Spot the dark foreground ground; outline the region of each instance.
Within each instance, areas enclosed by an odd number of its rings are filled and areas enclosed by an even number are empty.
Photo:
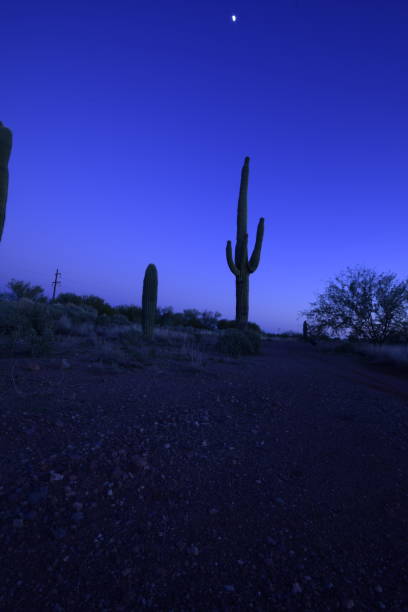
[[[314,347],[295,342],[264,342],[262,355],[223,362],[211,360],[200,370],[189,369],[169,360],[118,372],[89,368],[85,357],[70,356],[61,370],[61,358],[0,360],[0,557],[0,609],[4,611],[126,611],[147,609],[179,612],[245,610],[274,611],[384,610],[396,612],[408,611],[408,381],[377,369],[370,369],[353,356],[321,353]]]

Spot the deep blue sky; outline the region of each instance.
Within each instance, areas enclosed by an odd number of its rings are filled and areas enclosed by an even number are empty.
[[[376,0],[154,1],[15,0],[2,5],[0,27],[0,120],[14,131],[7,216],[0,251],[0,291],[12,277],[44,286],[49,296],[56,266],[62,271],[61,291],[99,295],[114,305],[123,303],[140,305],[144,270],[151,261],[158,267],[159,280],[158,306],[218,310],[226,319],[235,317],[235,280],[226,263],[225,246],[229,238],[235,246],[237,200],[241,167],[246,154],[251,157],[248,218],[249,246],[251,254],[259,217],[265,216],[265,233],[259,269],[250,277],[250,318],[268,331],[300,329],[299,311],[305,309],[330,279],[347,266],[363,265],[407,277],[408,179],[408,1]]]

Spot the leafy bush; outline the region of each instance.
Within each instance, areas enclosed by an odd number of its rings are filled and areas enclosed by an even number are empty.
[[[256,332],[248,331],[245,332],[238,329],[226,329],[218,340],[215,347],[220,352],[232,356],[257,354],[259,352],[261,341],[259,336]]]

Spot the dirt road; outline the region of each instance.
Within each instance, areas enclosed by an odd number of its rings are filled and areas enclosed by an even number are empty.
[[[9,611],[158,610],[179,612],[244,610],[273,611],[385,610],[396,612],[408,611],[408,381],[363,365],[357,357],[319,352],[315,347],[290,341],[264,343],[262,355],[224,363],[210,361],[198,372],[174,362],[152,364],[133,371],[99,372],[87,367],[86,358],[68,357],[70,368],[57,369],[58,359],[19,360],[12,371],[12,360],[0,359],[0,421],[1,431],[0,546],[1,554],[0,609]]]

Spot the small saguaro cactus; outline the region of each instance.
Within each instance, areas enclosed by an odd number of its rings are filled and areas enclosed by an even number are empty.
[[[157,270],[154,264],[149,264],[146,269],[143,284],[142,307],[142,321],[143,335],[148,339],[152,339],[154,327],[157,303],[158,283],[158,277]]]
[[[8,191],[9,173],[8,168],[8,164],[11,152],[12,144],[12,133],[10,129],[4,126],[0,120],[0,242],[1,240],[4,226]]]
[[[248,261],[247,204],[247,199],[249,168],[249,157],[246,157],[242,169],[238,206],[237,223],[237,234],[235,250],[235,262],[233,259],[231,241],[227,241],[226,252],[227,262],[230,269],[236,278],[236,321],[239,328],[246,328],[248,323],[249,299],[249,275],[257,269],[259,263],[264,231],[264,218],[260,218],[257,229],[256,242],[251,258]]]
[[[304,321],[303,326],[303,338],[304,340],[308,340],[309,338],[309,327],[307,321]]]

